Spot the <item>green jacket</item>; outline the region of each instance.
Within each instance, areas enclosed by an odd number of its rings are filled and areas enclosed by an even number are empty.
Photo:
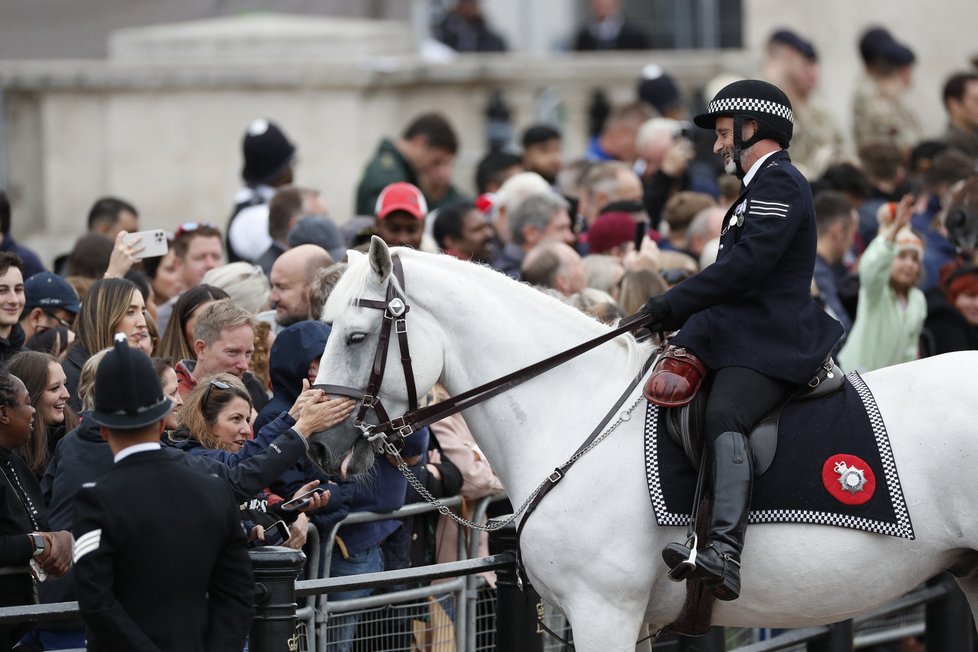
[[[401,154],[390,139],[385,138],[381,142],[374,156],[365,168],[357,189],[356,198],[356,215],[374,216],[376,201],[382,190],[388,185],[396,182],[403,181],[418,185],[417,175],[409,163]]]
[[[409,163],[396,148],[391,140],[385,138],[381,142],[373,158],[365,168],[357,189],[356,200],[356,215],[374,216],[377,199],[383,189],[391,183],[403,181],[419,186],[417,175]],[[436,201],[426,194],[425,197],[430,211],[453,202],[470,199],[465,195],[461,194],[453,184],[440,200]]]

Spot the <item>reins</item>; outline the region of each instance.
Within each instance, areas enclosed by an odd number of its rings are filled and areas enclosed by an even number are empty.
[[[351,397],[362,403],[354,422],[378,451],[401,450],[404,439],[417,430],[483,402],[569,361],[621,335],[650,324],[655,320],[654,316],[638,313],[622,320],[617,328],[576,346],[435,404],[418,408],[416,389],[408,346],[406,315],[409,310],[406,299],[389,278],[385,302],[359,298],[355,305],[384,311],[384,318],[371,372],[366,390],[330,384],[314,385],[329,394]],[[387,361],[387,352],[392,329],[397,336],[408,395],[409,410],[401,416],[391,419],[378,397]],[[393,273],[403,291],[405,287],[402,263],[396,255],[392,259]],[[368,409],[372,409],[380,421],[376,426],[363,421]]]

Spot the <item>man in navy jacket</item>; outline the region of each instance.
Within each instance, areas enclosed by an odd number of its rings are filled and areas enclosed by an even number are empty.
[[[787,95],[771,83],[746,79],[724,87],[709,104],[708,111],[694,119],[697,126],[716,130],[715,154],[722,155],[726,171],[743,180],[743,191],[725,215],[717,262],[647,303],[644,311],[658,318],[652,330],[680,330],[671,343],[693,351],[715,374],[705,416],[705,433],[712,450],[712,509],[707,547],[699,550],[694,569],[679,566],[690,557],[689,547],[673,542],[662,551],[665,562],[677,571],[671,577],[704,580],[718,599],[735,600],[740,594],[740,564],[753,478],[747,433],[793,387],[811,380],[842,334],[842,326],[819,308],[810,294],[816,251],[817,231],[811,191],[805,178],[792,164],[786,151],[792,134],[793,116]]]

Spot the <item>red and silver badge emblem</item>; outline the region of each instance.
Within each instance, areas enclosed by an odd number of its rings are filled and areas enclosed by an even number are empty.
[[[823,465],[822,472],[823,485],[832,496],[844,504],[855,505],[863,504],[870,500],[875,492],[876,484],[875,475],[869,465],[863,460],[853,455],[837,454],[827,459]]]

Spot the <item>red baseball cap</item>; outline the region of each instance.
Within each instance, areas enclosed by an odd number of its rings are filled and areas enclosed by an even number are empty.
[[[385,187],[378,197],[375,208],[375,215],[377,219],[383,219],[395,211],[403,211],[418,219],[424,219],[427,212],[427,207],[425,199],[421,191],[415,186],[406,182],[396,182]]]

